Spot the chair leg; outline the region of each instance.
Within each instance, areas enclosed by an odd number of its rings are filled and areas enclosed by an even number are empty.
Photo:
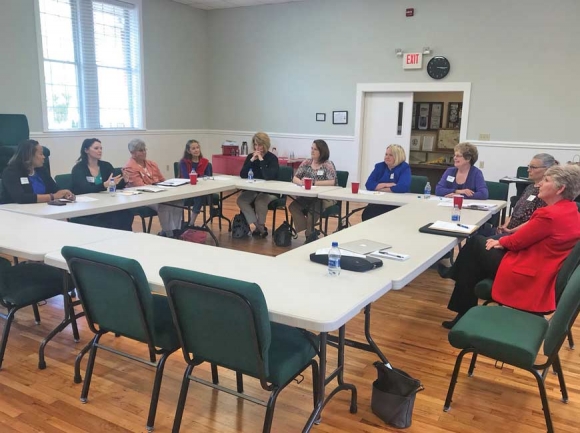
[[[556,355],[555,359],[553,364],[558,377],[562,398],[562,402],[567,403],[568,403],[568,395],[567,388],[565,382],[562,368],[561,363],[559,357],[559,355]]]
[[[570,329],[569,328],[567,336],[569,347],[572,351],[573,349],[574,351],[575,345],[573,337],[572,330]]]
[[[150,233],[151,232],[153,217],[150,217],[149,220],[147,229],[147,233]]]
[[[536,379],[538,386],[542,403],[542,407],[544,414],[548,433],[554,433],[554,431],[548,402],[547,395],[545,388],[544,381],[541,374],[537,371],[533,369],[528,370],[533,374]]]
[[[468,376],[471,377],[473,376],[473,373],[477,359],[478,354],[476,353],[478,352],[473,352],[472,358],[470,364],[468,372]]]
[[[99,333],[96,334],[91,343],[90,352],[87,367],[85,379],[81,393],[80,399],[82,403],[86,403],[88,398],[88,394],[92,376],[96,355],[97,349],[97,345],[100,339],[103,334]]]
[[[279,387],[275,387],[272,392],[268,401],[267,407],[262,433],[269,433],[271,429],[276,400],[281,390]]]
[[[277,208],[274,208],[273,211],[273,215],[272,229],[271,231],[273,235],[275,230],[276,214]]]
[[[212,383],[215,385],[219,384],[219,377],[218,372],[217,365],[212,363],[211,365]]]
[[[156,372],[152,394],[148,418],[146,427],[149,432],[153,431],[156,413],[159,397],[161,385],[165,363],[167,359],[173,352],[167,352],[162,355],[157,365]]]
[[[311,367],[312,365],[312,369],[313,391],[313,397],[314,409],[316,409],[319,395],[320,395],[319,388],[319,374],[318,363],[314,360],[312,360]]]
[[[73,338],[75,342],[79,342],[80,340],[80,336],[76,319],[76,314],[74,308],[73,302],[70,296],[67,293],[66,297],[65,302],[68,302],[69,316],[70,316],[71,326],[73,333]]]
[[[238,393],[242,393],[244,392],[243,379],[243,374],[239,372],[236,372],[236,377],[237,391]]]
[[[469,349],[463,349],[459,354],[456,360],[454,370],[451,378],[447,396],[444,405],[444,411],[446,412],[450,410],[450,405],[452,401],[452,398],[457,381],[457,379],[460,369],[463,357],[468,353],[473,351]]]
[[[17,310],[17,308],[13,308],[9,310],[2,337],[2,340],[0,344],[0,368],[1,368],[6,347],[12,322],[13,322],[15,313]]]
[[[75,360],[74,369],[74,383],[78,384],[82,382],[82,377],[80,371],[80,366],[82,359],[87,352],[89,351],[93,344],[93,340],[92,340],[80,351]]]
[[[32,306],[35,320],[35,324],[38,325],[41,323],[40,312],[39,314],[38,304],[36,303],[35,302]]]
[[[179,433],[182,419],[183,413],[188,391],[190,379],[189,378],[193,369],[193,365],[188,365],[185,371],[183,379],[182,384],[175,415],[172,433]]]
[[[145,219],[144,217],[140,216],[141,220],[143,233],[147,233],[147,229]]]
[[[325,224],[324,235],[327,236],[328,234],[328,226],[329,220],[328,216],[325,220]]]

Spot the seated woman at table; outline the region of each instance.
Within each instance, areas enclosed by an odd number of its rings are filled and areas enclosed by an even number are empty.
[[[118,189],[125,188],[125,182],[122,175],[113,176],[114,172],[113,166],[108,162],[102,160],[102,146],[101,141],[95,138],[90,138],[83,141],[80,151],[80,155],[75,166],[72,168],[72,190],[76,195],[105,191],[110,181],[114,181]],[[127,210],[117,211],[97,214],[83,217],[75,220],[77,222],[89,225],[122,230],[132,231],[133,214]]]
[[[277,156],[270,152],[270,138],[265,132],[257,132],[252,139],[253,148],[254,152],[248,155],[240,172],[240,178],[248,178],[248,174],[250,169],[252,170],[254,179],[274,180],[278,179],[279,165]],[[265,226],[265,222],[268,210],[268,203],[279,198],[278,195],[261,192],[245,190],[240,193],[237,200],[237,204],[249,224],[253,224],[255,228],[252,232],[252,236],[258,236],[263,239],[268,236],[268,232]]]
[[[43,167],[45,158],[42,147],[36,140],[25,140],[20,143],[4,171],[2,177],[2,195],[0,200],[2,204],[13,203],[25,204],[34,203],[45,203],[57,199],[75,200],[75,195],[70,191],[65,189],[59,190],[55,182]]]
[[[181,178],[189,178],[189,174],[193,171],[195,171],[199,177],[208,176],[212,175],[208,159],[204,158],[201,151],[200,144],[197,140],[192,139],[186,143],[183,156],[179,163],[179,174]],[[195,222],[200,212],[205,200],[212,196],[201,196],[192,198],[192,213],[190,221],[190,226],[195,226]]]
[[[410,191],[411,179],[411,170],[409,165],[406,161],[406,155],[404,149],[400,145],[392,144],[387,147],[385,154],[384,161],[376,164],[365,185],[367,191],[376,191],[398,193],[406,193]],[[368,204],[362,214],[362,220],[365,221],[369,219],[385,213],[397,208],[397,206],[372,204]]]
[[[147,159],[147,150],[145,142],[140,139],[134,139],[129,142],[128,147],[131,157],[125,166],[123,172],[128,177],[127,186],[134,187],[149,185],[164,181],[165,179],[156,163]],[[176,206],[161,204],[153,204],[148,206],[157,211],[162,230],[159,235],[170,237],[174,237],[174,230],[180,230],[183,211],[183,207],[175,207],[183,205],[181,200],[170,203]]]
[[[318,139],[314,141],[311,147],[311,158],[303,161],[297,170],[292,182],[303,187],[305,178],[312,178],[312,186],[337,186],[337,180],[336,169],[333,162],[329,160],[330,152],[327,143],[323,140]],[[335,200],[320,200],[316,198],[298,197],[290,204],[289,209],[293,218],[295,228],[297,233],[305,230],[306,244],[317,239],[320,232],[314,228],[322,212],[327,208],[335,204]]]
[[[453,195],[460,194],[469,199],[477,199],[484,200],[488,199],[489,193],[482,172],[474,165],[478,159],[478,152],[476,147],[469,143],[460,143],[454,147],[454,166],[446,170],[438,183],[436,187],[436,196],[452,197]]]
[[[474,236],[462,249],[447,276],[455,280],[455,286],[447,308],[458,314],[453,320],[442,322],[443,327],[449,329],[472,307],[477,306],[477,298],[474,292],[475,284],[486,278],[493,278],[492,295],[493,300],[503,305],[521,310],[539,314],[551,312],[555,309],[555,282],[557,273],[568,254],[580,239],[580,215],[574,199],[580,192],[580,167],[574,165],[553,166],[546,170],[543,180],[539,182],[539,198],[545,202],[546,206],[538,209],[533,213],[529,221],[512,234],[497,239]]]

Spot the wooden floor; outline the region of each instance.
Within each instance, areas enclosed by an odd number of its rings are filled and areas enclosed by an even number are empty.
[[[439,323],[451,317],[446,305],[452,287],[448,280],[441,280],[435,271],[429,270],[402,290],[390,292],[373,305],[372,327],[374,338],[392,363],[423,382],[425,390],[417,395],[412,426],[406,431],[414,433],[467,432],[541,433],[546,431],[540,400],[534,380],[529,374],[506,367],[499,369],[486,359],[480,359],[474,377],[468,379],[465,364],[459,379],[451,412],[445,413],[442,409],[457,351],[447,343],[447,332]],[[47,347],[47,370],[37,370],[39,342],[61,319],[61,302],[52,300],[40,308],[43,324],[35,326],[31,309],[20,311],[13,327],[0,376],[0,432],[68,432],[144,432],[154,372],[149,368],[103,351],[99,351],[87,405],[79,402],[81,386],[73,383],[73,362],[78,351],[92,336],[86,325],[81,321],[81,342],[74,344],[70,328],[58,336]],[[192,382],[181,432],[260,433],[265,408]],[[347,348],[345,378],[358,388],[358,414],[349,414],[349,394],[340,392],[324,410],[321,424],[313,428],[312,432],[363,433],[398,431],[388,427],[370,411],[371,382],[377,377],[372,363],[378,359],[373,354]],[[569,405],[561,402],[556,378],[551,373],[547,379],[548,394],[556,432],[580,432],[577,416],[580,412],[580,349],[573,351],[563,347],[561,357],[570,396]],[[312,408],[311,378],[308,373],[301,384],[292,384],[279,396],[272,432],[300,432]],[[155,427],[156,432],[170,432],[181,380],[185,365],[180,352],[169,357],[165,372]],[[232,240],[225,228],[219,235],[221,246],[276,256],[285,250],[274,245],[270,236],[266,239]],[[142,346],[124,339],[110,337],[102,341],[146,357]],[[363,319],[360,315],[348,324],[347,337],[363,340]],[[266,396],[255,380],[245,378],[246,392],[262,397]],[[235,386],[234,374],[220,369],[222,385]],[[231,217],[236,212],[234,199],[227,201],[226,214]],[[200,367],[198,375],[209,378],[208,368]],[[574,333],[580,340],[580,325],[575,325]],[[303,236],[292,244],[297,246],[303,243]],[[285,278],[292,278],[294,271],[289,269]],[[330,350],[330,362],[335,362],[334,352]],[[241,266],[235,262],[223,266]],[[141,230],[136,219],[135,230]],[[219,232],[216,221],[213,227]]]

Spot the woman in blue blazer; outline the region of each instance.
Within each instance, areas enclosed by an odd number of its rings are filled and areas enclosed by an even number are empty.
[[[411,172],[409,164],[405,162],[406,156],[404,149],[400,145],[392,144],[387,147],[385,155],[384,161],[376,164],[365,185],[367,191],[376,191],[398,193],[406,193],[410,191],[411,179]],[[385,213],[396,208],[397,206],[370,204],[364,209],[362,216],[363,221]]]

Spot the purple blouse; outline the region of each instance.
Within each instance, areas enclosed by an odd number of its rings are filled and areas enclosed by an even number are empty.
[[[489,196],[488,189],[484,179],[483,174],[479,168],[472,166],[469,171],[466,181],[462,184],[457,184],[456,177],[458,169],[455,167],[451,167],[446,170],[438,183],[436,187],[436,196],[444,196],[454,192],[459,189],[469,189],[473,191],[474,195],[467,198],[472,199],[486,200]]]

